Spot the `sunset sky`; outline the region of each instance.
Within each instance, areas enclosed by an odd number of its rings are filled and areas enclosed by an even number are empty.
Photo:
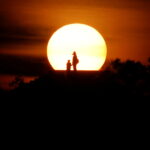
[[[19,64],[18,60],[21,58],[25,59],[22,67],[28,67],[28,57],[37,64],[41,64],[41,59],[45,58],[45,61],[47,61],[46,50],[48,41],[53,32],[62,26],[67,24],[76,23],[81,23],[89,25],[97,29],[101,33],[105,40],[107,45],[108,51],[108,55],[107,59],[121,58],[122,60],[128,59],[139,60],[145,63],[150,55],[150,20],[149,22],[150,14],[150,0],[0,0],[0,59],[0,64],[1,74],[5,73],[9,73],[9,71],[5,72],[4,66],[11,68],[8,64],[11,59],[8,60],[7,54],[12,58],[13,62]]]

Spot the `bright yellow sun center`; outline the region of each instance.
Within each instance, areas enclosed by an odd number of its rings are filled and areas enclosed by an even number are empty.
[[[75,51],[79,60],[79,62],[77,65],[77,70],[99,70],[102,66],[104,63],[106,58],[107,50],[106,44],[103,38],[99,32],[93,28],[87,25],[81,24],[71,24],[62,27],[55,32],[50,39],[48,44],[47,51],[48,59],[50,63],[55,70],[66,70],[66,64],[69,59],[71,63],[72,62],[73,52]]]

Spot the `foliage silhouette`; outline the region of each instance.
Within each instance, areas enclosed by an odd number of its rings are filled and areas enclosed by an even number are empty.
[[[139,62],[137,62],[130,60],[123,62],[118,58],[110,63],[109,67],[104,70],[100,71],[79,71],[74,74],[74,71],[70,71],[69,75],[66,76],[66,71],[52,71],[27,84],[24,83],[20,80],[15,82],[19,87],[11,91],[7,92],[7,97],[15,97],[16,99],[21,97],[26,100],[30,98],[33,100],[40,98],[46,100],[49,96],[49,101],[53,102],[57,99],[61,100],[66,99],[64,100],[71,101],[70,96],[71,94],[76,101],[87,101],[87,99],[98,101],[103,101],[108,98],[110,101],[110,98],[115,99],[121,100],[126,99],[146,99],[150,98],[150,75],[149,66],[144,65]]]
[[[24,84],[24,80],[22,76],[16,76],[14,80],[8,84],[10,85],[8,86],[16,88],[22,86]]]
[[[64,117],[67,116],[67,121],[71,122],[70,121],[70,117],[72,119],[76,118],[82,120],[86,118],[89,119],[89,116],[96,121],[105,123],[104,127],[109,128],[109,125],[114,129],[112,122],[119,124],[122,118],[123,125],[128,119],[130,123],[135,119],[135,113],[137,114],[137,118],[139,121],[139,117],[143,112],[142,118],[146,114],[149,109],[149,105],[147,105],[148,109],[141,105],[142,101],[146,104],[146,100],[150,100],[150,72],[147,66],[140,63],[129,60],[123,62],[120,60],[113,60],[110,64],[105,70],[93,72],[91,71],[76,71],[78,72],[71,71],[66,77],[66,71],[49,71],[48,73],[29,83],[20,84],[16,89],[9,91],[4,91],[0,90],[0,94],[1,102],[6,103],[5,107],[3,106],[6,118],[11,115],[14,120],[14,116],[18,116],[17,121],[24,116],[28,119],[32,120],[36,117],[38,124],[40,119],[42,124],[44,120],[54,122],[58,121],[57,125],[60,125],[64,121]],[[60,124],[59,118],[63,118]],[[50,120],[52,116],[55,120]],[[6,112],[8,114],[6,117]],[[123,119],[126,117],[127,119]]]

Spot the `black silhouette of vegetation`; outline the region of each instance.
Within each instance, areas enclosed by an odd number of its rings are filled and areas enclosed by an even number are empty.
[[[70,73],[68,76],[66,71],[50,71],[46,74],[31,82],[25,84],[21,78],[17,77],[15,81],[12,83],[10,83],[19,87],[11,91],[6,92],[6,97],[14,97],[17,99],[27,99],[31,98],[34,100],[39,98],[43,99],[44,97],[50,101],[63,100],[61,101],[67,100],[71,101],[70,94],[78,101],[86,101],[87,99],[99,101],[103,101],[107,99],[120,99],[118,100],[127,99],[125,100],[132,99],[141,99],[150,98],[150,64],[144,66],[142,63],[129,60],[123,62],[119,59],[116,59],[109,64],[104,70],[100,71],[77,71],[75,74],[74,71],[70,71]],[[1,94],[5,93],[1,91]]]
[[[8,86],[15,88],[19,87],[24,84],[24,80],[22,76],[16,76],[14,80],[8,84],[10,85]]]
[[[16,79],[12,84],[18,87],[13,90],[9,91],[0,90],[1,106],[3,109],[3,115],[6,120],[10,120],[7,118],[11,118],[11,122],[7,123],[8,127],[15,121],[20,123],[21,119],[23,123],[28,122],[29,125],[36,120],[34,127],[38,125],[40,126],[39,128],[45,129],[45,125],[47,125],[47,128],[53,124],[53,128],[62,128],[62,124],[65,120],[70,126],[70,119],[73,123],[77,121],[79,124],[86,120],[86,124],[90,121],[90,125],[93,124],[95,129],[95,126],[99,121],[102,128],[109,132],[114,131],[113,135],[116,134],[116,130],[127,132],[130,128],[131,123],[137,120],[137,122],[132,129],[136,127],[139,122],[140,118],[142,124],[144,120],[148,120],[149,108],[146,101],[150,99],[150,64],[146,66],[138,62],[128,60],[123,63],[120,59],[116,59],[109,64],[104,70],[93,72],[95,71],[76,71],[78,72],[71,71],[68,75],[66,71],[54,71],[52,70],[29,83],[24,83],[20,77],[16,77]],[[64,125],[68,128],[68,125]],[[120,126],[122,123],[124,126]],[[146,105],[141,104],[145,103]]]

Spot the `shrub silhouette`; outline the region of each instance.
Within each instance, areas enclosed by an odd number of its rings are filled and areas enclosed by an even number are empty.
[[[142,99],[150,97],[150,78],[149,64],[147,67],[139,62],[136,62],[131,60],[127,60],[123,62],[119,59],[116,59],[111,62],[107,68],[101,71],[93,72],[77,71],[79,72],[71,72],[66,77],[66,72],[52,71],[27,84],[24,83],[20,77],[16,77],[16,79],[10,84],[18,86],[17,88],[12,91],[8,92],[7,95],[11,95],[19,97],[23,97],[27,99],[29,97],[33,99],[38,99],[40,96],[42,100],[44,97],[49,97],[50,101],[54,101],[56,99],[62,100],[64,99],[69,101],[75,98],[77,102],[81,99],[84,100],[91,99],[99,101],[103,101],[111,96],[114,99],[119,99],[119,100],[131,98],[134,99],[140,98]]]

